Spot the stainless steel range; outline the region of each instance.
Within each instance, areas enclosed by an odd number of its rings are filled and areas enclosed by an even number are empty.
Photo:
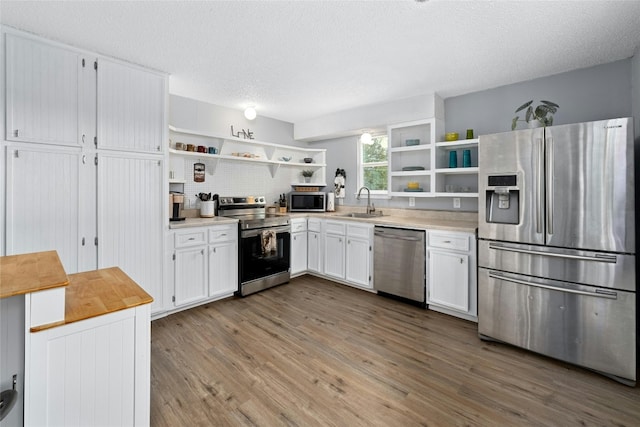
[[[219,197],[219,216],[237,218],[239,222],[239,247],[238,262],[239,266],[238,295],[245,296],[280,284],[287,283],[290,279],[290,219],[288,215],[266,213],[265,196],[248,196],[244,197]]]

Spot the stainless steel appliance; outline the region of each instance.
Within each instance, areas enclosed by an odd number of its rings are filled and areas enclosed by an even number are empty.
[[[425,294],[426,290],[425,283],[425,231],[377,226],[374,229],[374,288],[379,294],[400,297],[424,307],[426,299]]]
[[[323,192],[294,191],[289,194],[289,210],[292,212],[324,212],[326,208],[326,204],[327,194]]]
[[[179,217],[183,206],[184,200],[184,196],[182,193],[172,192],[169,195],[169,199],[170,211],[171,215],[170,217],[170,221],[184,221],[186,217]]]
[[[280,284],[287,283],[290,279],[290,219],[288,215],[272,214],[266,213],[265,196],[249,196],[247,197],[219,197],[219,215],[239,219],[239,250],[238,257],[239,282],[238,295],[245,296]]]
[[[479,333],[481,338],[498,340],[598,371],[627,384],[635,384],[637,367],[636,278],[634,154],[632,120],[624,118],[596,122],[557,126],[482,136],[479,142],[479,289]]]

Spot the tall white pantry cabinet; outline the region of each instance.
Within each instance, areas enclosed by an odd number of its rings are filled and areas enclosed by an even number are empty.
[[[153,297],[152,314],[163,309],[163,228],[168,216],[165,200],[165,160],[167,81],[166,75],[55,43],[3,27],[2,32],[5,45],[5,144],[6,178],[5,187],[6,255],[56,249],[68,274],[117,265]]]

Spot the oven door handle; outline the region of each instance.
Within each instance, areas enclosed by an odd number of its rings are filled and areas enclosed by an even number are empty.
[[[255,229],[245,230],[241,231],[240,238],[246,238],[258,236],[261,236],[263,231],[275,231],[276,234],[283,233],[290,233],[291,228],[289,224],[288,226],[275,227],[271,227]]]

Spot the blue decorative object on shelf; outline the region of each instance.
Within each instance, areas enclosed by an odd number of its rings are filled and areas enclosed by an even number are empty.
[[[463,167],[471,167],[471,153],[469,149],[463,151]]]
[[[449,168],[457,168],[457,152],[454,150],[453,150],[449,152]]]

